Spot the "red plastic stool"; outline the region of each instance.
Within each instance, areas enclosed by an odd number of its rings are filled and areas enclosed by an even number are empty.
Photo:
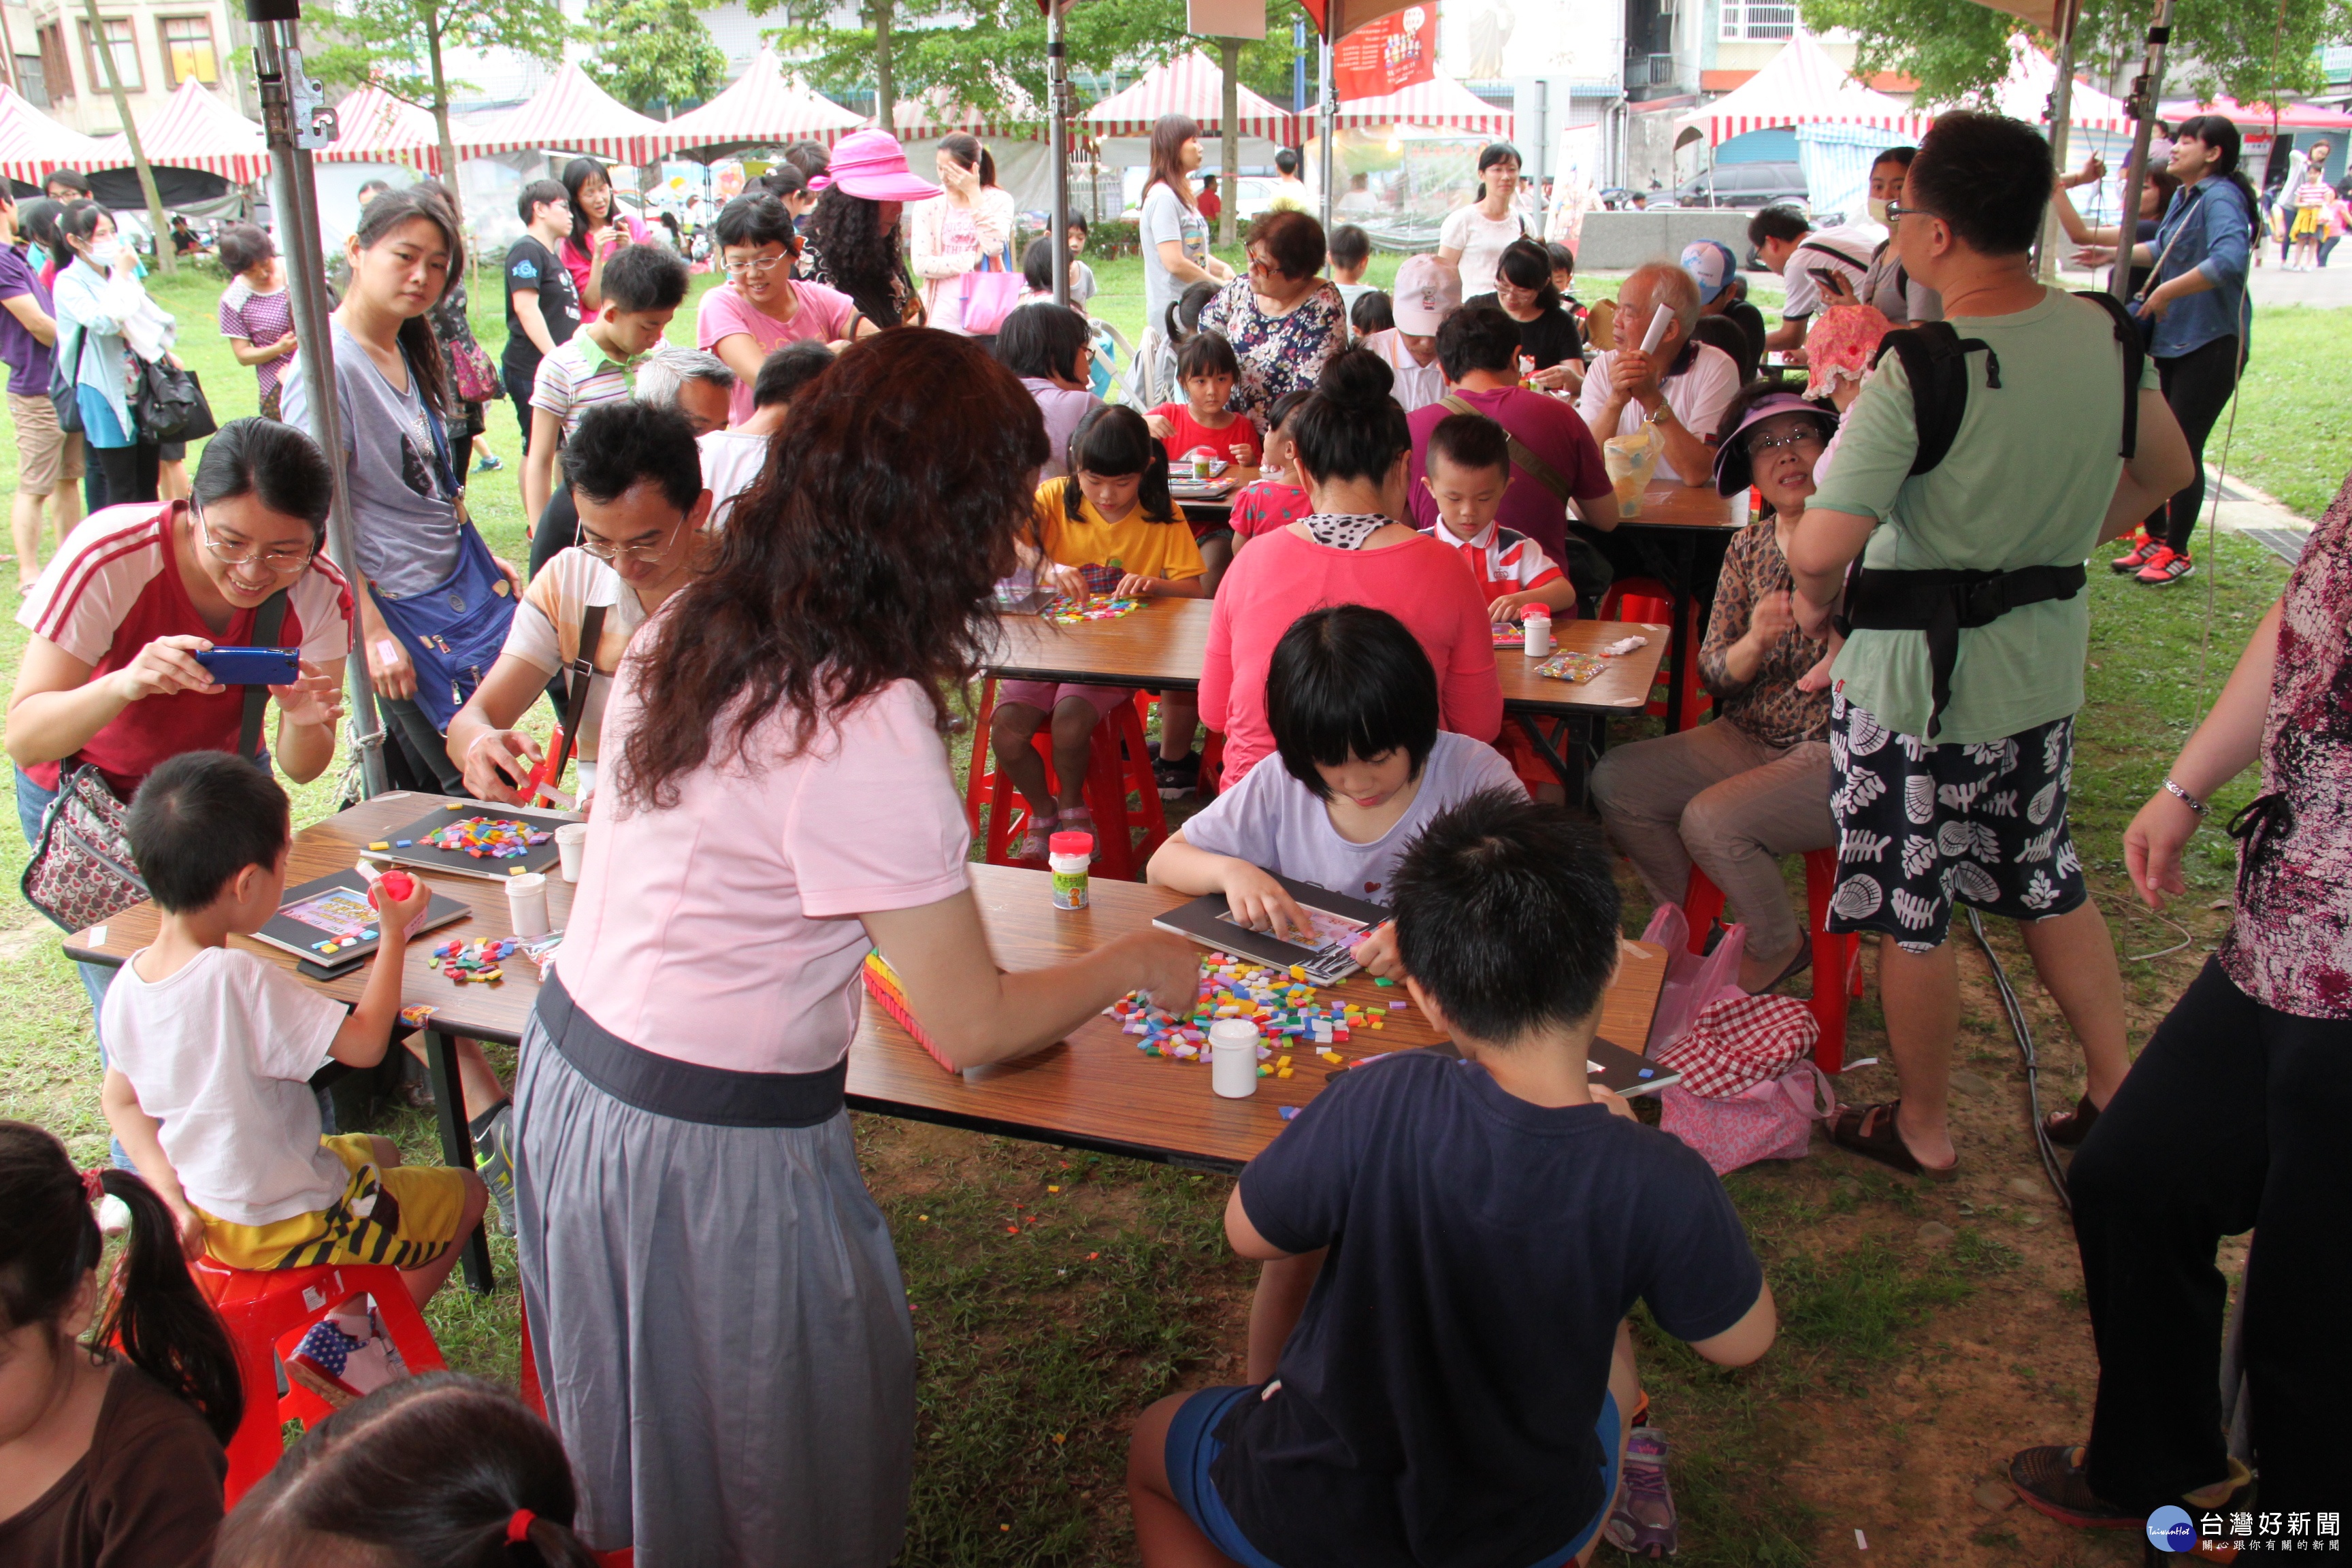
[[[1696,727],[1711,709],[1711,698],[1700,682],[1697,654],[1702,634],[1697,600],[1689,600],[1679,626],[1675,620],[1672,590],[1658,580],[1635,577],[1615,583],[1603,595],[1596,619],[1668,626],[1671,647],[1659,672],[1660,681],[1679,684],[1683,731]],[[1663,718],[1669,710],[1666,701],[1655,698],[1645,706],[1644,712]]]
[[[983,680],[980,700],[972,715],[971,730],[971,743],[965,794],[965,805],[968,830],[976,838],[982,834],[981,809],[995,782],[991,730],[997,681],[992,675]]]
[[[1099,848],[1096,872],[1116,879],[1129,880],[1167,837],[1166,821],[1140,718],[1134,703],[1123,703],[1107,712],[1093,731],[1083,799],[1093,818]],[[1022,864],[1010,858],[1009,847],[1027,819],[1027,803],[999,768],[991,776],[984,860],[994,865]],[[1054,775],[1050,728],[1041,728],[1032,742],[1045,763],[1049,787],[1061,787]],[[1130,792],[1139,797],[1139,806],[1131,813],[1126,802]],[[1143,843],[1133,844],[1132,829],[1143,829]]]
[[[1826,847],[1804,854],[1812,951],[1813,988],[1807,1004],[1820,1026],[1815,1059],[1823,1071],[1834,1074],[1843,1069],[1849,998],[1863,993],[1858,933],[1830,933],[1825,928],[1839,867],[1838,850]],[[1690,952],[1703,953],[1708,931],[1724,911],[1725,896],[1702,871],[1694,866],[1683,904],[1690,930]]]
[[[225,1501],[229,1508],[272,1469],[283,1454],[282,1423],[299,1419],[307,1427],[332,1412],[325,1403],[289,1379],[284,1397],[278,1394],[277,1359],[292,1352],[300,1335],[355,1291],[371,1295],[385,1331],[411,1373],[440,1369],[446,1365],[429,1329],[395,1269],[388,1266],[335,1265],[264,1271],[232,1269],[205,1258],[191,1266],[196,1283],[215,1308],[236,1349],[245,1395],[245,1416],[229,1444]]]

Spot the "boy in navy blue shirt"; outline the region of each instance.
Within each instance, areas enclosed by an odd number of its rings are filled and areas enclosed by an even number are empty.
[[[1589,1561],[1617,1486],[1626,1411],[1639,1395],[1625,1314],[1643,1300],[1660,1327],[1718,1364],[1744,1365],[1763,1354],[1777,1331],[1774,1306],[1734,1209],[1701,1157],[1587,1083],[1586,1054],[1619,953],[1619,895],[1595,838],[1561,809],[1498,792],[1475,796],[1431,823],[1392,877],[1398,942],[1412,999],[1461,1052],[1407,1051],[1339,1078],[1244,1171],[1227,1206],[1227,1237],[1242,1256],[1267,1260],[1328,1249],[1321,1272],[1269,1384],[1168,1397],[1145,1412],[1132,1441],[1128,1487],[1146,1568],[1239,1563],[1244,1568],[1416,1568],[1452,1563],[1549,1568]]]

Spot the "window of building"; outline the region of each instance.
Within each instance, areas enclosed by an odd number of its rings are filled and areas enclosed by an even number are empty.
[[[41,56],[37,55],[18,55],[15,57],[16,78],[22,94],[29,103],[37,108],[49,108],[50,104],[45,79],[45,63]]]
[[[143,74],[131,21],[126,18],[102,18],[107,42],[121,88],[128,93],[144,90]],[[94,50],[89,22],[79,24],[87,75],[95,91],[107,91],[110,86],[103,65]]]
[[[68,101],[74,95],[75,80],[70,69],[61,22],[52,22],[37,27],[37,32],[44,84],[52,102]]]
[[[210,16],[201,15],[189,16],[168,16],[158,19],[158,26],[168,86],[173,88],[189,79],[210,85],[219,80]]]
[[[1727,3],[1723,5],[1721,37],[1724,41],[1785,41],[1793,37],[1797,20],[1797,6],[1791,4]]]

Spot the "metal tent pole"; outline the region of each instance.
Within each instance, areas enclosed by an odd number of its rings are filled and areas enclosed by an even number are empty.
[[[2147,31],[2143,71],[2134,81],[2130,103],[2136,129],[2118,214],[2118,244],[2107,289],[2118,300],[2126,300],[2146,163],[2157,111],[2166,49],[2173,16],[2173,0],[2156,0],[2155,11]]]
[[[1321,40],[1319,58],[1320,100],[1318,131],[1321,145],[1321,221],[1327,237],[1333,226],[1336,153],[1336,110],[1332,40],[1327,37]]]
[[[1069,306],[1070,258],[1067,243],[1070,217],[1068,115],[1070,92],[1067,77],[1065,7],[1061,0],[1051,0],[1047,15],[1049,68],[1049,153],[1053,167],[1053,228],[1051,237],[1053,292],[1055,304]]]
[[[2071,131],[2071,107],[2076,19],[2072,6],[2061,5],[2057,14],[2060,28],[2059,46],[2055,61],[2056,76],[2048,103],[2051,127],[2049,139],[2054,168],[2063,174],[2067,168]],[[2056,224],[2054,214],[2046,212],[2042,233],[2042,264],[2037,270],[2044,279],[2054,279],[2058,272],[2053,231]]]
[[[345,467],[340,457],[344,448],[331,339],[330,315],[313,174],[312,150],[329,145],[339,132],[333,110],[325,106],[320,85],[306,76],[298,41],[299,0],[247,0],[247,15],[255,30],[255,54],[267,142],[271,157],[275,206],[298,338],[299,364],[307,389],[310,433],[329,459],[331,486],[327,549],[357,596],[369,591],[358,564]],[[363,793],[371,797],[388,788],[379,721],[364,654],[356,647],[347,663],[353,742],[361,766]]]

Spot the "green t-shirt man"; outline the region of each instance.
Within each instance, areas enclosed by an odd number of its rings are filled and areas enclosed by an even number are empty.
[[[2040,304],[2011,315],[1953,318],[1959,337],[1984,341],[1999,358],[2000,387],[1986,386],[1984,354],[1970,353],[1967,409],[1949,454],[1925,476],[1907,473],[1918,447],[1912,395],[1899,359],[1889,353],[1853,405],[1812,507],[1878,520],[1862,558],[1865,569],[2006,569],[2083,563],[2093,551],[2122,470],[2123,355],[2110,317],[2095,303],[2047,289]],[[2086,595],[2018,607],[1984,627],[1964,628],[1937,744],[1993,742],[2074,713],[2083,704],[2089,612]],[[1832,668],[1846,699],[1899,734],[1926,737],[1932,705],[1930,664],[1924,632],[1855,629]],[[2150,363],[2139,384],[2155,389],[2159,380]]]

